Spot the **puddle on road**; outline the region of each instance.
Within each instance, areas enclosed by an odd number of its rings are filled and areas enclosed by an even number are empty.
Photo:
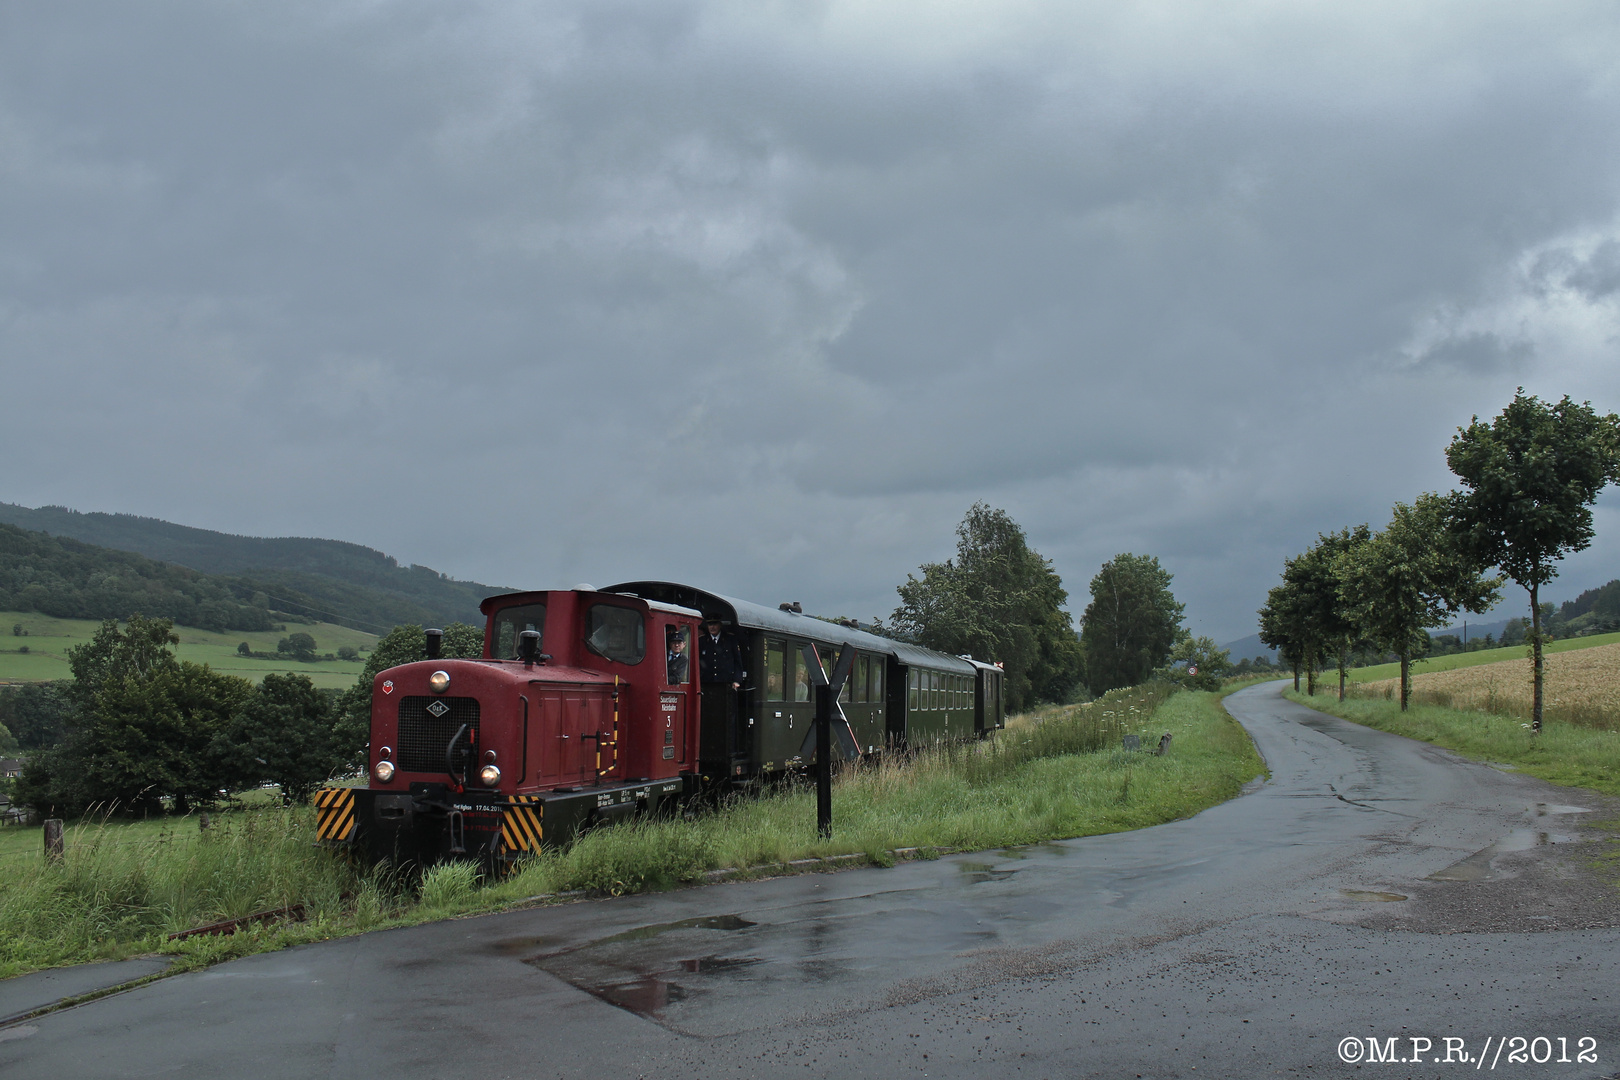
[[[1024,859],[1033,854],[1052,856],[1066,856],[1070,849],[1058,844],[1046,842],[1031,844],[1010,846],[1000,849],[998,853],[1008,859]]]
[[[754,957],[723,957],[711,955],[702,957],[683,960],[679,962],[680,970],[690,973],[702,973],[715,974],[764,962],[762,958]]]
[[[632,981],[598,986],[575,982],[575,986],[612,1005],[644,1016],[657,1017],[669,1004],[685,1000],[687,991],[678,984],[660,979],[649,977]]]
[[[563,943],[562,939],[547,937],[522,937],[499,940],[491,943],[485,947],[494,954],[507,956],[533,954],[538,950]]]
[[[961,862],[957,864],[958,869],[969,883],[974,884],[1004,879],[1018,872],[1017,868],[1005,869],[999,869],[992,864],[973,862]]]
[[[1492,862],[1501,854],[1524,851],[1547,845],[1574,842],[1578,837],[1532,829],[1519,829],[1511,832],[1493,844],[1452,865],[1428,875],[1428,880],[1473,882],[1487,880],[1496,875]],[[1554,812],[1569,812],[1563,809]]]
[[[638,961],[634,948],[626,956],[624,946],[655,939],[676,931],[706,931],[727,934],[745,930],[758,924],[732,913],[638,927],[559,951],[531,956],[524,961],[549,972],[602,1001],[660,1023],[666,1009],[702,992],[704,981],[735,975],[766,961],[754,956],[726,956],[716,952],[682,958],[663,957]],[[545,939],[518,939],[502,945],[516,952],[523,940],[539,943]]]
[[[1538,817],[1549,815],[1583,814],[1593,812],[1588,808],[1570,805],[1541,803],[1535,805],[1534,814]]]
[[[1393,902],[1404,901],[1408,899],[1406,895],[1390,892],[1347,889],[1340,889],[1341,894],[1351,900],[1365,902]]]
[[[647,940],[672,931],[695,929],[734,932],[758,925],[735,914],[702,917],[635,928],[589,943],[596,946],[625,941]]]

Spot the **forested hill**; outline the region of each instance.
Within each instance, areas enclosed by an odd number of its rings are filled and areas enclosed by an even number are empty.
[[[180,624],[216,630],[268,630],[275,620],[263,597],[258,604],[252,592],[223,578],[151,560],[137,554],[111,550],[0,524],[0,610],[34,611],[60,618],[123,619],[138,612],[153,618],[169,618]]]
[[[449,578],[423,566],[401,566],[394,558],[358,544],[309,538],[259,538],[238,536],[130,515],[80,512],[52,506],[35,509],[0,502],[0,523],[63,537],[237,580],[238,586],[266,594],[270,608],[383,633],[399,623],[442,624],[458,621],[481,624],[478,603],[488,595],[510,590]]]

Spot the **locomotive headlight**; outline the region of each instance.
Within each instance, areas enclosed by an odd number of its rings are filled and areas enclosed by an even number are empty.
[[[502,772],[496,765],[488,764],[481,768],[478,775],[481,783],[486,787],[492,788],[498,786]]]
[[[379,782],[386,783],[392,780],[396,771],[395,766],[391,761],[385,760],[379,760],[374,768],[374,775]]]
[[[436,693],[442,693],[446,691],[450,682],[450,675],[445,671],[442,670],[433,672],[429,679],[429,685],[431,690]]]

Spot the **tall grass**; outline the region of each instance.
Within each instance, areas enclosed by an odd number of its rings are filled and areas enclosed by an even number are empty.
[[[116,958],[163,947],[166,935],[200,925],[300,903],[311,920],[380,917],[389,902],[378,898],[378,882],[361,878],[345,861],[315,847],[311,815],[305,809],[269,809],[220,815],[211,829],[199,830],[192,818],[179,818],[150,829],[105,817],[82,821],[66,831],[64,859],[47,862],[40,853],[25,859],[12,858],[0,887],[0,976],[64,962]]]
[[[68,832],[66,860],[50,865],[34,852],[5,856],[11,872],[0,875],[0,976],[52,965],[164,949],[200,961],[380,926],[494,909],[536,894],[584,890],[613,895],[669,888],[721,868],[768,874],[797,859],[853,854],[890,864],[895,849],[981,849],[1141,827],[1183,817],[1230,797],[1262,769],[1248,738],[1209,693],[1175,692],[1167,686],[1116,692],[1085,706],[1055,707],[1009,721],[1008,728],[985,742],[932,746],[904,760],[889,759],[844,769],[835,781],[832,839],[817,836],[813,789],[802,782],[669,819],[638,821],[590,832],[563,851],[544,853],[499,882],[482,881],[472,863],[451,863],[431,869],[415,886],[364,873],[313,845],[313,817],[306,808],[238,811],[200,834],[191,818],[154,826],[107,821],[82,823]],[[308,922],[168,945],[168,932],[302,902]],[[1135,733],[1150,748],[1162,731],[1174,734],[1166,756],[1121,749],[1122,736]]]

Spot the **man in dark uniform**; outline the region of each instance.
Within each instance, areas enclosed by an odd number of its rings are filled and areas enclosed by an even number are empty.
[[[687,680],[689,658],[685,650],[686,641],[682,630],[675,630],[670,634],[667,652],[667,682],[672,685],[684,684]]]
[[[718,617],[705,620],[704,631],[699,638],[699,664],[702,684],[712,687],[727,684],[735,691],[747,675],[736,636],[728,631],[722,633],[722,625]]]

